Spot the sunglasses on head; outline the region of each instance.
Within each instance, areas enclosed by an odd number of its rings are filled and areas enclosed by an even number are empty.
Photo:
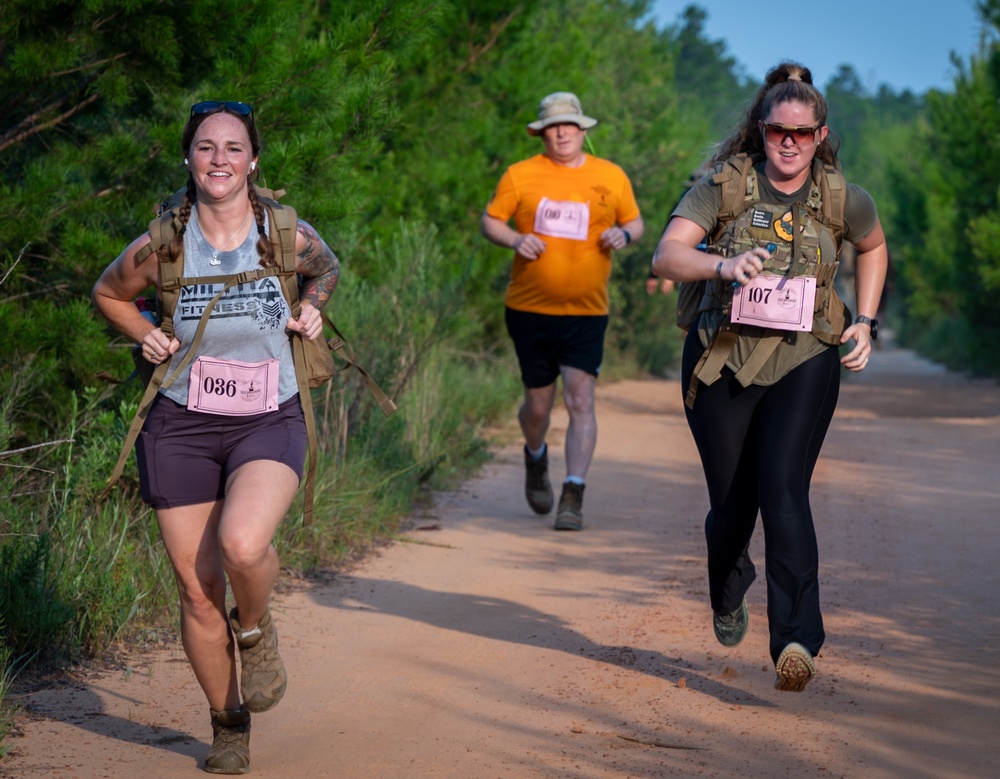
[[[766,123],[761,123],[763,128],[765,137],[767,141],[775,144],[783,143],[785,137],[791,137],[795,143],[806,143],[812,141],[819,128],[818,126],[801,126]]]
[[[248,116],[253,123],[253,106],[242,102],[234,101],[215,101],[211,100],[197,103],[191,106],[191,117],[212,113],[224,108],[234,113],[244,116]]]

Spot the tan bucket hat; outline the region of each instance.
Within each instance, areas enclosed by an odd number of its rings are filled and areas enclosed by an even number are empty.
[[[597,124],[597,120],[583,114],[580,102],[575,94],[567,92],[557,92],[544,97],[538,107],[538,120],[527,125],[528,133],[532,135],[539,135],[543,129],[553,124],[566,123],[576,124],[583,129],[588,129]]]

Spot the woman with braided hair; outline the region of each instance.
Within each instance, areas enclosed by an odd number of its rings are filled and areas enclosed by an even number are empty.
[[[745,595],[757,575],[748,550],[759,512],[764,530],[770,653],[777,672],[776,689],[801,692],[815,673],[814,659],[825,639],[819,599],[817,542],[809,500],[810,479],[837,402],[841,370],[864,371],[878,330],[875,317],[887,267],[886,242],[873,200],[865,191],[844,181],[827,124],[827,105],[806,67],[785,61],[771,70],[735,132],[718,146],[711,171],[692,188],[674,210],[651,263],[655,275],[679,282],[704,285],[696,320],[685,341],[681,368],[687,418],[701,457],[711,506],[705,522],[710,596],[716,637],[726,647],[739,645],[749,626]],[[857,249],[856,316],[853,320],[833,289],[841,243],[847,241]],[[694,248],[705,241],[708,252]]]
[[[180,594],[182,643],[210,707],[214,741],[203,768],[211,773],[238,774],[249,772],[250,714],[274,707],[284,694],[287,679],[268,602],[280,567],[272,538],[295,497],[303,472],[308,441],[290,344],[291,332],[312,340],[322,335],[321,311],[337,285],[340,267],[337,257],[309,225],[299,220],[295,234],[296,273],[302,278],[300,315],[293,318],[276,275],[260,274],[227,288],[218,278],[277,267],[278,257],[273,225],[254,187],[261,144],[250,105],[239,102],[205,101],[193,106],[181,138],[184,163],[189,172],[185,198],[177,213],[180,226],[167,246],[154,248],[160,261],[141,261],[150,251],[150,232],[136,239],[108,266],[94,287],[93,297],[98,310],[115,328],[138,344],[148,362],[182,365],[195,342],[195,354],[169,387],[161,387],[135,444],[142,496],[154,509]],[[182,263],[184,281],[173,316],[173,332],[168,335],[142,315],[132,300],[152,285],[161,293],[161,263]],[[205,309],[220,290],[200,339],[195,335]],[[236,605],[226,613],[227,577]],[[237,679],[235,653],[239,648],[241,672]]]

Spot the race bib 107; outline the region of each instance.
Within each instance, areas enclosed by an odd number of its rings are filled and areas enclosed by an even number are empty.
[[[789,277],[773,275],[758,275],[748,285],[738,287],[734,293],[731,318],[732,322],[776,329],[799,331],[811,331],[813,324],[813,314],[816,291],[816,279],[812,277]]]

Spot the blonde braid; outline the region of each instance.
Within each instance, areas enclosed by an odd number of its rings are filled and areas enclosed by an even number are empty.
[[[175,262],[182,258],[184,238],[196,197],[196,192],[193,177],[189,175],[184,200],[178,212],[178,217],[181,227],[174,235],[166,247],[157,247],[157,254],[161,261],[168,262]]]
[[[256,245],[260,260],[260,265],[265,268],[270,268],[276,266],[276,249],[273,243],[268,238],[265,227],[265,209],[257,195],[256,188],[253,184],[248,182],[248,195],[255,218],[259,237]]]

